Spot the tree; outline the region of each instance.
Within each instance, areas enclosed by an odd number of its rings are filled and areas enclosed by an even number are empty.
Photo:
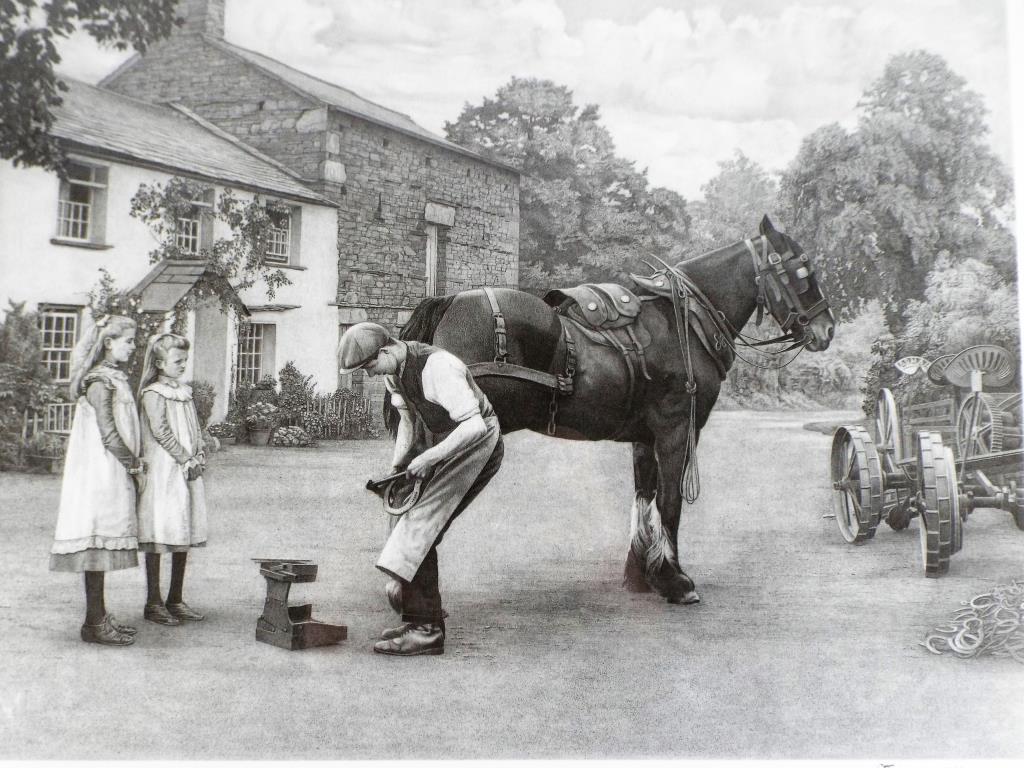
[[[179,21],[175,16],[176,0],[51,0],[38,7],[36,0],[0,0],[0,116],[0,158],[13,161],[15,165],[38,166],[63,173],[64,160],[61,148],[51,133],[54,120],[53,109],[61,104],[60,92],[68,90],[66,84],[55,75],[54,68],[61,60],[57,46],[59,40],[82,28],[100,43],[124,50],[130,45],[142,53],[148,45],[167,36]]]
[[[1014,280],[1014,241],[1010,231],[1012,186],[1007,170],[986,144],[985,110],[979,96],[935,54],[919,51],[893,56],[880,79],[866,91],[859,105],[861,115],[856,129],[849,133],[836,124],[823,127],[804,140],[797,157],[781,179],[781,199],[793,230],[801,232],[801,243],[816,255],[828,293],[844,318],[853,315],[865,301],[880,299],[891,331],[898,333],[904,322],[902,310],[907,301],[923,299],[928,273],[941,258],[976,258],[994,266],[1003,279]]]
[[[670,190],[650,187],[645,171],[637,171],[632,162],[617,156],[611,136],[601,123],[597,106],[576,107],[571,91],[548,80],[512,78],[493,98],[485,98],[479,106],[466,105],[456,122],[445,124],[449,140],[521,168],[520,282],[525,288],[542,289],[557,283],[616,277],[640,267],[641,259],[652,253],[662,258],[679,260],[690,226],[683,197]]]
[[[776,210],[778,203],[778,185],[762,167],[737,150],[732,158],[719,163],[719,173],[701,187],[703,199],[689,204],[694,253],[703,253],[751,236],[758,221],[767,213]]]

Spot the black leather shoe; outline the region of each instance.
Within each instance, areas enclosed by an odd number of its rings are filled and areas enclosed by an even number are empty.
[[[144,619],[151,622],[168,626],[176,626],[182,624],[179,620],[169,612],[167,608],[161,603],[146,603],[144,610]]]
[[[107,616],[99,625],[83,624],[80,631],[80,638],[85,642],[115,646],[126,646],[134,643],[134,637],[120,632],[110,624]]]
[[[107,614],[106,618],[108,622],[114,629],[123,634],[133,636],[137,634],[137,629],[134,627],[120,622],[111,614]]]
[[[380,638],[383,640],[395,639],[402,635],[405,631],[414,626],[414,622],[406,622],[399,626],[381,631]],[[446,634],[444,620],[441,620],[440,625],[442,635]]]
[[[440,655],[444,653],[444,633],[440,623],[428,623],[426,624],[409,624],[399,636],[382,640],[374,644],[373,651],[378,654],[401,656],[434,655]]]
[[[204,620],[205,616],[199,613],[183,602],[177,603],[166,603],[166,609],[172,616],[180,621],[193,621],[195,622]]]

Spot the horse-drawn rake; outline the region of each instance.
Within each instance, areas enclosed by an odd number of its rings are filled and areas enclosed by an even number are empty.
[[[930,364],[922,358],[904,358],[896,364],[904,374],[926,369],[930,382],[955,388],[953,397],[907,406],[901,414],[889,389],[879,390],[872,432],[860,426],[841,426],[834,435],[830,463],[836,521],[843,537],[849,543],[860,544],[872,539],[881,519],[895,530],[905,529],[917,516],[925,575],[936,578],[948,570],[950,557],[962,548],[965,521],[978,508],[994,508],[1010,512],[1018,528],[1024,530],[1024,451],[1022,447],[1021,394],[985,392],[985,388],[1005,388],[1014,378],[1015,370],[1010,353],[999,347],[983,344],[938,359]]]

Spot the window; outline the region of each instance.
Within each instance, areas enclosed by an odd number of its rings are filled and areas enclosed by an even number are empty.
[[[269,228],[269,239],[265,262],[275,264],[288,264],[291,250],[291,212],[281,214],[271,214],[271,224]]]
[[[200,254],[201,250],[212,247],[212,234],[213,198],[214,190],[210,189],[202,195],[200,199],[194,200],[190,211],[185,215],[177,219],[175,233],[175,245],[183,255],[196,256]]]
[[[42,341],[42,364],[48,368],[53,379],[58,382],[66,382],[70,380],[71,355],[77,339],[79,313],[77,309],[67,308],[41,307],[39,312]]]
[[[106,205],[107,169],[76,162],[69,162],[67,168],[68,178],[60,183],[58,207],[57,235],[59,239],[79,243],[102,243],[104,238]]]
[[[275,370],[274,359],[276,328],[273,324],[257,323],[245,323],[240,326],[238,338],[238,352],[236,372],[236,384],[256,384],[263,376],[274,375]]]
[[[265,256],[265,261],[268,265],[287,266],[299,266],[299,247],[301,231],[301,207],[297,206],[283,207],[284,203],[278,203],[278,211],[268,211],[271,221],[269,229],[267,250]]]
[[[193,255],[199,254],[200,242],[201,218],[196,208],[189,216],[178,218],[177,225],[175,243],[182,253]]]

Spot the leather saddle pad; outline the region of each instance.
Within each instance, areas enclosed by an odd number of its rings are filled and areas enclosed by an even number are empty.
[[[641,312],[641,303],[637,296],[622,286],[610,283],[603,284],[585,284],[569,288],[551,290],[544,297],[544,301],[551,306],[581,322],[596,329],[614,329],[633,323]]]

